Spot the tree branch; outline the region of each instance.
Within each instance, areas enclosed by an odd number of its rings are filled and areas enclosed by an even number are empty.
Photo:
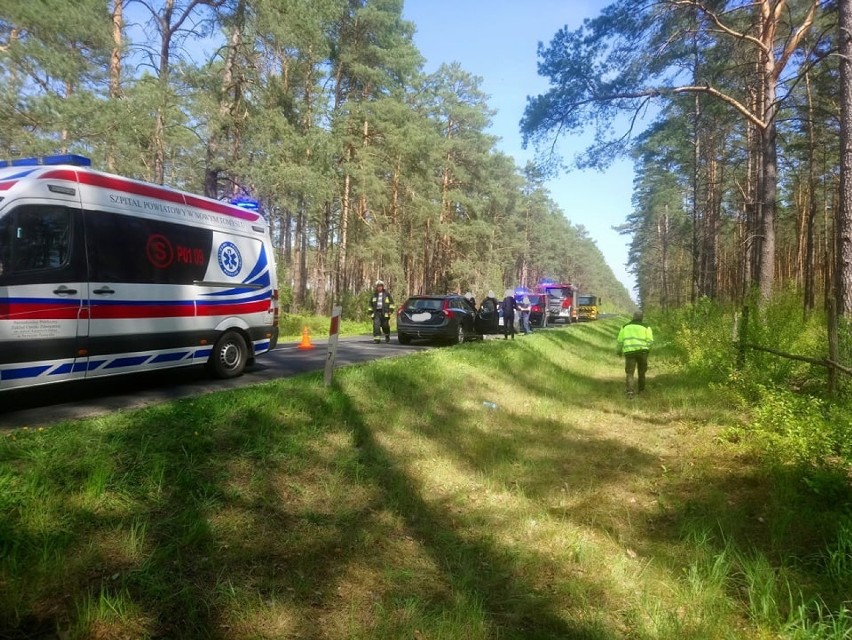
[[[675,6],[682,6],[691,7],[697,9],[711,20],[716,27],[722,32],[735,38],[749,42],[755,45],[763,52],[768,52],[767,48],[761,40],[745,33],[739,32],[725,25],[717,15],[705,7],[703,3],[697,0],[668,0],[668,3]]]
[[[669,94],[690,93],[703,93],[714,97],[731,106],[753,124],[761,129],[765,129],[767,124],[740,102],[734,98],[709,85],[695,85],[669,88],[661,88],[647,89],[634,92],[620,93],[602,96],[593,96],[585,100],[575,102],[572,106],[577,107],[600,102],[605,102],[622,99],[643,99],[659,97]]]
[[[804,20],[788,43],[775,68],[773,75],[773,81],[777,81],[780,75],[790,58],[798,47],[802,39],[813,24],[818,6],[818,0],[811,0],[811,6]]]

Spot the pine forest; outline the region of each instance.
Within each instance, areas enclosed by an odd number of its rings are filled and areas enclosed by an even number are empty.
[[[633,305],[626,289],[614,276],[597,245],[580,223],[583,211],[561,211],[543,185],[544,171],[531,164],[522,168],[495,147],[496,139],[487,132],[492,113],[480,79],[454,63],[443,64],[432,74],[423,73],[424,60],[412,41],[415,25],[402,18],[403,0],[54,0],[4,3],[0,13],[0,158],[56,153],[77,153],[90,157],[98,169],[223,199],[246,196],[257,199],[270,220],[279,257],[283,299],[289,312],[327,313],[333,302],[343,304],[344,314],[357,315],[375,278],[383,279],[398,298],[414,293],[473,292],[481,298],[488,289],[531,285],[543,278],[572,282],[623,310]]]
[[[550,80],[550,90],[529,100],[522,125],[525,138],[543,147],[576,130],[595,129],[596,142],[576,159],[582,166],[600,166],[618,154],[630,154],[636,166],[632,210],[621,229],[630,241],[630,258],[642,303],[667,310],[704,298],[740,305],[754,291],[764,301],[782,289],[794,289],[804,310],[821,309],[832,299],[845,314],[852,314],[852,240],[850,232],[849,133],[850,3],[846,0],[661,0],[617,0],[576,30],[560,29],[549,44],[539,47],[539,72]],[[644,118],[654,121],[647,129],[634,131],[633,124]]]

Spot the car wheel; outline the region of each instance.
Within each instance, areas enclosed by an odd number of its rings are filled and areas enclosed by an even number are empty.
[[[412,340],[411,336],[404,334],[398,333],[397,337],[398,341],[401,345],[408,345],[410,344]]]
[[[462,323],[460,322],[458,325],[456,336],[452,343],[460,344],[464,343],[466,339],[466,332]]]
[[[208,362],[209,369],[213,372],[216,377],[223,379],[238,377],[243,373],[248,359],[248,351],[245,340],[241,334],[235,331],[227,331],[216,342]]]

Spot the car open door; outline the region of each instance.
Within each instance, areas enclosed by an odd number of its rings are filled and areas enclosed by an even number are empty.
[[[486,298],[481,304],[479,309],[476,315],[475,324],[476,331],[483,335],[495,334],[500,332],[498,310],[497,301],[492,298]]]

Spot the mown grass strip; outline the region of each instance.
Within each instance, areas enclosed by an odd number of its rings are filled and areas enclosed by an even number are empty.
[[[748,455],[716,439],[721,430],[736,420],[722,389],[682,372],[666,348],[653,357],[648,395],[631,402],[624,398],[621,361],[613,354],[617,320],[536,333],[513,342],[487,341],[342,369],[330,391],[315,374],[39,430],[16,430],[0,442],[0,637],[58,632],[65,637],[369,638],[577,638],[848,637],[849,616],[841,604],[848,585],[846,545],[819,546],[817,523],[790,523],[789,510],[802,508],[795,481],[776,484]],[[830,509],[812,505],[810,512],[829,522]]]

